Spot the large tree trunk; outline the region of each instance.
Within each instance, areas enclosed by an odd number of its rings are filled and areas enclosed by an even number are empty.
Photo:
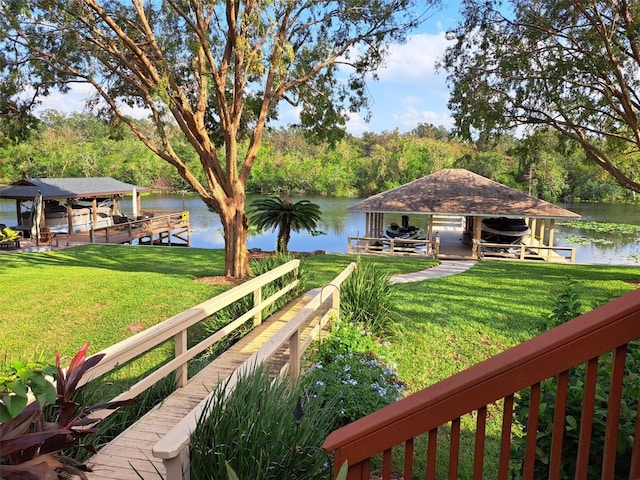
[[[228,208],[221,215],[221,219],[223,227],[225,240],[225,275],[230,277],[241,278],[248,276],[250,274],[248,253],[246,246],[248,224],[244,209],[236,206],[236,208]]]

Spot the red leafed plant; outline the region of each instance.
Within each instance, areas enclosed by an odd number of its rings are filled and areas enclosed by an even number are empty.
[[[88,478],[83,472],[89,470],[86,466],[62,454],[62,452],[80,448],[96,451],[91,445],[85,445],[80,442],[81,438],[98,431],[97,425],[100,419],[90,418],[91,413],[99,410],[116,408],[134,403],[134,400],[111,402],[94,406],[82,408],[71,399],[80,380],[86,371],[100,362],[104,355],[96,355],[86,358],[86,352],[90,344],[86,343],[77,353],[66,370],[61,367],[59,353],[56,353],[56,387],[57,397],[55,403],[50,405],[41,405],[37,402],[32,402],[19,414],[10,420],[0,424],[0,478],[4,480],[54,480],[60,478],[62,471],[66,473],[65,477],[76,475],[84,479]]]

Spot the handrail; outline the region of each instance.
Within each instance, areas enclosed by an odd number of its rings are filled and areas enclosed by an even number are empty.
[[[256,365],[268,361],[284,344],[289,343],[289,374],[294,383],[300,373],[300,361],[309,343],[300,339],[300,332],[309,321],[322,307],[326,301],[331,300],[331,308],[324,313],[311,335],[315,335],[326,323],[332,311],[339,313],[340,287],[342,283],[356,268],[356,264],[352,262],[329,284],[335,287],[330,295],[325,297],[322,289],[309,301],[305,307],[301,310],[263,346],[234,371],[226,383],[226,395],[232,391],[240,377]],[[214,392],[204,399],[185,417],[153,446],[153,457],[162,458],[166,469],[166,480],[180,480],[189,478],[189,447],[191,434],[195,429],[199,420],[208,416],[207,408]]]
[[[390,479],[391,448],[405,442],[412,445],[415,437],[430,432],[429,441],[431,445],[431,433],[436,432],[439,427],[452,422],[452,452],[454,448],[454,429],[459,436],[460,416],[477,411],[478,423],[475,442],[483,446],[484,439],[483,425],[487,406],[504,398],[505,402],[504,424],[509,430],[503,434],[500,462],[501,466],[499,478],[507,478],[512,405],[514,394],[524,389],[538,385],[544,380],[557,375],[565,375],[570,368],[592,361],[602,354],[614,350],[624,363],[624,356],[620,354],[629,342],[640,338],[640,290],[636,290],[457,374],[352,423],[330,434],[322,445],[325,452],[334,452],[334,465],[340,466],[346,459],[349,464],[349,479],[369,479],[369,458],[382,452],[388,460],[387,471],[383,470],[383,479]],[[640,426],[637,425],[631,478],[640,478]],[[532,473],[535,450],[535,435],[531,435],[525,455],[528,462],[525,467]],[[482,478],[482,447],[476,453],[474,478]],[[457,451],[450,458],[450,478],[457,478]],[[435,458],[429,466],[427,478],[435,478]],[[615,444],[608,446],[609,458],[615,454]],[[558,426],[561,446],[562,432],[565,427],[563,423]],[[530,420],[534,415],[534,407],[530,406]],[[535,432],[538,425],[534,423],[529,430]],[[431,452],[435,455],[435,435]],[[607,424],[607,434],[614,437]],[[613,419],[615,410],[607,415]],[[586,423],[591,421],[588,410]],[[617,423],[610,428],[617,429]]]
[[[104,238],[108,244],[111,236],[120,233],[124,230],[128,230],[130,237],[134,229],[143,229],[152,226],[163,226],[176,228],[182,225],[188,226],[188,212],[164,212],[160,213],[150,212],[154,215],[138,220],[129,220],[128,222],[101,227],[89,230],[91,243],[95,243],[98,238]]]
[[[347,253],[385,253],[392,254],[399,253],[405,255],[430,256],[437,256],[439,243],[433,240],[421,239],[385,238],[379,237],[348,237],[347,242]]]
[[[87,371],[80,381],[79,387],[113,370],[119,366],[158,346],[162,343],[173,338],[175,342],[175,358],[149,375],[117,397],[118,400],[133,398],[172,372],[176,373],[179,387],[187,383],[187,362],[217,341],[230,333],[251,318],[260,318],[257,314],[297,286],[300,281],[296,278],[268,298],[261,300],[262,295],[256,295],[264,286],[285,275],[292,273],[297,277],[300,261],[295,259],[214,297],[99,352],[105,357],[94,367]],[[249,311],[202,342],[188,349],[186,344],[187,332],[189,328],[238,300],[254,292],[254,305]]]
[[[511,249],[519,251],[515,253],[518,259],[523,260],[527,258],[544,259],[547,261],[552,261],[556,260],[569,261],[569,263],[575,263],[576,247],[554,246],[548,246],[541,244],[536,245],[518,244],[506,244],[485,242],[474,239],[473,242],[477,250],[480,260],[485,256],[505,256],[500,253],[486,252],[485,249]],[[564,252],[568,252],[569,256],[560,255],[555,251]],[[539,251],[547,251],[546,255]],[[529,250],[536,253],[526,253]]]

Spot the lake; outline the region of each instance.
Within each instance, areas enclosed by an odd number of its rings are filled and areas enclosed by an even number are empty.
[[[323,212],[320,230],[326,234],[313,237],[305,232],[297,233],[293,232],[289,246],[291,251],[303,251],[324,250],[337,253],[345,253],[347,248],[347,237],[365,236],[365,214],[358,212],[350,212],[348,208],[361,200],[353,199],[318,197],[301,197],[318,204]],[[556,226],[556,243],[561,246],[576,246],[576,261],[580,263],[597,263],[627,265],[640,265],[640,240],[637,235],[623,235],[612,233],[594,233],[564,226]],[[221,224],[218,216],[208,211],[203,202],[196,196],[175,194],[155,195],[142,196],[142,208],[152,210],[185,210],[190,212],[191,230],[191,245],[194,247],[219,249],[224,247]],[[561,204],[561,206],[582,215],[582,220],[640,225],[640,204]],[[259,248],[263,250],[275,250],[276,232],[266,232],[261,234],[250,235],[247,242],[248,248]],[[0,223],[15,225],[16,221],[14,200],[0,200]],[[120,205],[125,213],[130,213],[131,205],[126,200]],[[388,222],[395,221],[400,224],[400,214],[396,217],[384,217]],[[412,220],[412,224],[420,225],[419,221]],[[256,197],[248,197],[249,202]]]

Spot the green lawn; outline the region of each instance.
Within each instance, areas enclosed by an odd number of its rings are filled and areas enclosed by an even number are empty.
[[[595,307],[636,288],[630,281],[640,279],[640,267],[623,267],[505,262],[501,261],[478,262],[468,271],[457,275],[415,283],[397,285],[397,320],[395,334],[389,338],[392,357],[396,359],[400,375],[409,385],[410,391],[423,388],[523,341],[535,335],[536,331],[533,325],[550,314],[556,296],[571,278],[577,282],[584,309]]]
[[[80,247],[48,252],[2,254],[0,261],[0,359],[29,358],[41,354],[52,362],[56,349],[64,356],[71,356],[87,341],[91,342],[90,354],[103,349],[134,334],[128,329],[137,324],[149,327],[220,293],[228,287],[214,286],[194,281],[198,277],[224,275],[224,252],[220,250],[184,248],[113,246],[88,245]],[[305,260],[311,267],[307,269],[309,287],[325,284],[337,275],[356,256],[328,255]],[[391,260],[380,257],[376,261],[389,271],[412,271],[432,265],[433,261],[414,259]]]
[[[223,275],[224,253],[219,250],[156,247],[104,246],[92,245],[52,252],[2,254],[0,258],[0,359],[31,358],[36,354],[43,354],[45,360],[52,361],[56,350],[69,357],[85,342],[90,341],[92,353],[134,334],[126,328],[138,322],[147,327],[216,295],[228,287],[213,286],[195,281],[199,277]],[[535,334],[535,323],[549,315],[554,299],[570,278],[576,281],[585,309],[598,305],[632,290],[640,277],[640,267],[623,267],[486,261],[478,263],[468,271],[454,276],[395,286],[395,322],[387,341],[389,358],[395,361],[400,378],[408,384],[409,392],[419,390],[523,341]],[[324,285],[340,273],[349,262],[357,260],[357,255],[331,255],[304,258],[301,263],[309,288]],[[362,256],[360,260],[374,263],[388,274],[415,271],[433,266],[434,261],[414,258]],[[488,473],[496,471],[489,458],[497,457],[499,426],[499,408],[492,407],[487,428]],[[467,461],[472,455],[463,454],[461,472],[471,468]],[[473,438],[463,439],[462,450],[473,449]],[[463,419],[463,437],[469,437],[469,419]],[[159,357],[170,355],[170,347],[158,352]],[[425,447],[421,439],[416,445],[420,451]]]

